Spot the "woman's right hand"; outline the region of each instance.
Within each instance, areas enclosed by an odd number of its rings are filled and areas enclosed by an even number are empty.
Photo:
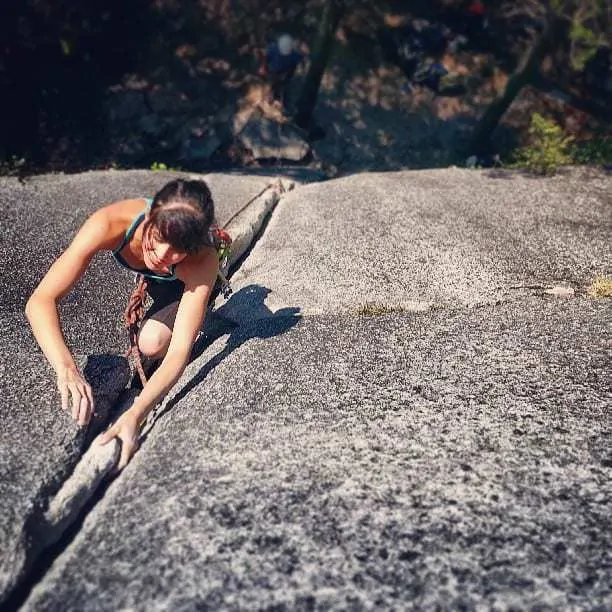
[[[73,418],[80,426],[84,426],[88,424],[94,412],[94,407],[93,394],[90,386],[85,380],[79,371],[74,367],[67,367],[57,372],[57,384],[61,399],[61,405],[63,410],[71,412]]]

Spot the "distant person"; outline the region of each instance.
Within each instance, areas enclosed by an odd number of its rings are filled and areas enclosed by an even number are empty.
[[[297,68],[303,59],[303,55],[295,48],[295,43],[292,37],[287,34],[283,34],[274,42],[267,47],[259,73],[263,76],[267,78],[270,88],[269,102],[283,107],[287,105],[289,86]]]
[[[134,292],[129,302],[140,315],[144,312],[145,288],[153,301],[137,331],[136,344],[141,353],[152,360],[158,360],[159,366],[148,380],[143,380],[143,388],[132,404],[98,440],[104,444],[115,438],[121,440],[121,453],[118,468],[123,469],[137,448],[140,429],[147,415],[179,379],[189,360],[193,345],[202,326],[208,304],[219,270],[213,200],[208,186],[201,180],[172,180],[152,198],[137,198],[118,201],[94,212],[79,230],[69,246],[52,265],[27,302],[26,314],[37,342],[56,373],[62,409],[68,411],[80,426],[87,426],[94,412],[94,401],[91,388],[79,370],[62,334],[57,304],[79,281],[96,253],[107,250],[120,265],[140,275],[142,293]]]
[[[440,61],[435,61],[425,66],[413,77],[413,83],[422,86],[426,87],[436,94],[440,93],[440,86],[442,78],[448,74],[448,71]]]

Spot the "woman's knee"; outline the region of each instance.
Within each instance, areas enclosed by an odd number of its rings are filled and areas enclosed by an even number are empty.
[[[143,355],[152,358],[163,357],[165,354],[169,345],[172,333],[170,329],[156,321],[146,321],[141,330],[138,337],[138,348]]]

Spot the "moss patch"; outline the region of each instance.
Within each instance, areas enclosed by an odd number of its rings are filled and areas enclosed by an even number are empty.
[[[608,298],[612,297],[612,278],[601,276],[597,276],[588,289],[588,295],[594,298]]]
[[[378,316],[386,314],[402,312],[406,312],[406,308],[399,306],[379,304],[366,302],[355,309],[354,314],[361,316]]]

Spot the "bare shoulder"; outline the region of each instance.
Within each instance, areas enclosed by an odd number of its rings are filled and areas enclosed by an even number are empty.
[[[129,226],[135,217],[145,209],[146,205],[144,198],[137,199],[129,199],[117,201],[104,206],[96,211],[92,216],[98,215],[101,218],[106,219],[109,223]]]
[[[198,285],[214,283],[219,267],[219,262],[217,252],[212,247],[206,247],[198,254],[188,256],[185,260],[178,265],[176,271],[177,277],[188,285]]]
[[[82,228],[93,238],[95,236],[100,242],[102,248],[112,249],[116,247],[117,243],[121,241],[127,229],[139,213],[143,211],[145,205],[143,199],[130,199],[126,200],[121,200],[104,206],[93,213]]]

